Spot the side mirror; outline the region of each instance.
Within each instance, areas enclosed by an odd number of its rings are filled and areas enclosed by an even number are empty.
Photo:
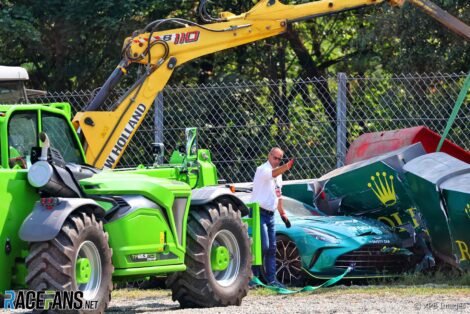
[[[41,155],[38,160],[47,161],[48,155],[48,151],[50,147],[50,141],[46,133],[45,132],[41,132],[39,136],[40,141],[43,143],[41,151]]]
[[[39,138],[42,143],[42,147],[33,147],[31,151],[31,163],[34,164],[39,161],[49,162],[55,165],[62,167],[66,166],[66,162],[63,157],[59,150],[51,146],[50,140],[45,132],[40,132]]]
[[[197,160],[198,156],[197,145],[197,128],[186,128],[185,131],[186,141],[185,145],[178,145],[176,150],[171,154],[169,162],[171,164],[176,164],[186,166],[191,163]]]
[[[31,150],[31,163],[33,164],[37,162],[38,161],[47,161],[49,156],[50,142],[49,138],[45,132],[41,132],[39,135],[39,139],[42,143],[42,147],[33,147]]]
[[[165,152],[165,148],[163,143],[152,143],[153,147],[154,164],[158,165],[159,164],[163,164],[164,156]]]
[[[193,159],[197,159],[197,128],[186,128],[185,132],[186,136],[186,155],[188,159],[188,160]]]

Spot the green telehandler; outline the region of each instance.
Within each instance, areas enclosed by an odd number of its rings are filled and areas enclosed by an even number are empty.
[[[167,275],[167,285],[173,290],[173,297],[184,307],[204,307],[240,304],[248,289],[252,262],[251,245],[246,225],[240,217],[248,215],[249,210],[225,185],[218,185],[217,173],[208,150],[195,148],[196,131],[188,128],[188,139],[185,153],[175,150],[169,164],[129,170],[102,171],[86,165],[84,153],[70,120],[70,104],[60,103],[47,105],[24,105],[0,106],[0,150],[1,158],[0,179],[2,207],[0,211],[0,266],[3,271],[0,280],[0,291],[26,288],[39,291],[56,290],[82,291],[84,301],[97,301],[97,310],[101,312],[108,306],[114,281],[134,279],[163,274]],[[258,258],[255,262],[259,264],[259,240],[254,239],[253,246],[258,244]],[[256,213],[253,219],[246,219],[258,226]]]

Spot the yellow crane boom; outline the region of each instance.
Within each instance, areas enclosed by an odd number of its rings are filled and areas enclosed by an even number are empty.
[[[294,5],[285,5],[276,0],[260,0],[250,11],[237,15],[227,12],[222,12],[219,19],[212,19],[213,23],[201,25],[185,20],[173,18],[154,21],[147,26],[145,30],[126,39],[123,48],[123,58],[96,96],[83,112],[76,113],[73,122],[83,140],[88,163],[99,168],[114,168],[152,105],[157,94],[164,88],[176,67],[196,58],[219,51],[253,42],[286,32],[288,24],[320,16],[377,4],[388,2],[392,5],[402,5],[405,0],[323,0]],[[118,102],[113,111],[98,111],[109,92],[132,63],[147,65],[145,73]],[[160,27],[169,23],[181,26],[172,30],[159,31]],[[423,0],[409,0],[416,2]]]
[[[470,27],[458,19],[439,7],[435,4],[428,0],[405,0],[418,8],[422,11],[436,20],[440,23],[459,35],[463,37],[468,41],[470,41]]]

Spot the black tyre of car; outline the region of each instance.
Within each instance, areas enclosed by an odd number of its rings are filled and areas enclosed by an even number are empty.
[[[251,270],[252,258],[249,239],[246,225],[241,221],[240,212],[234,209],[231,203],[210,203],[203,206],[191,207],[189,212],[187,225],[186,252],[185,263],[187,267],[187,271],[171,274],[167,280],[167,285],[172,291],[172,297],[174,301],[178,301],[183,308],[194,308],[239,305],[248,292],[248,283],[252,275]],[[212,269],[211,258],[212,250],[218,246],[225,246],[228,250],[230,255],[228,267],[224,270],[216,271]]]
[[[112,274],[114,270],[112,263],[112,251],[108,243],[108,234],[104,232],[102,222],[97,220],[94,214],[79,212],[68,217],[57,236],[52,240],[45,242],[35,242],[30,244],[30,253],[26,260],[28,271],[26,282],[30,289],[38,291],[52,290],[59,291],[82,291],[84,295],[84,301],[97,301],[97,306],[93,312],[102,313],[107,307],[111,299],[112,283]],[[77,263],[81,264],[84,260],[88,260],[91,271],[89,275],[89,281],[85,283],[77,283],[76,274]]]
[[[291,240],[288,236],[282,235],[277,235],[276,240],[276,276],[278,280],[285,285],[295,287],[300,287],[304,286],[307,280],[304,272],[301,266],[301,258],[297,247],[294,241]]]

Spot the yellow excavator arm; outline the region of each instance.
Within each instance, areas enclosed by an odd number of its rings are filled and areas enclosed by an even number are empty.
[[[88,163],[99,168],[114,168],[151,107],[156,96],[164,88],[176,67],[196,58],[219,51],[253,42],[286,32],[288,24],[320,16],[377,4],[388,2],[392,5],[402,5],[404,0],[323,0],[294,5],[285,5],[276,0],[261,0],[248,12],[238,15],[227,12],[221,13],[219,19],[211,19],[209,24],[199,25],[189,21],[174,18],[154,21],[148,25],[144,31],[133,35],[125,40],[122,53],[123,57],[120,63],[85,110],[76,114],[73,122],[83,141]],[[127,71],[128,66],[134,63],[145,65],[146,71],[120,100],[113,111],[98,111],[112,88]],[[169,23],[181,26],[172,30],[159,31],[160,27]]]
[[[440,23],[451,30],[455,33],[463,37],[468,41],[470,41],[470,27],[458,19],[439,7],[435,4],[428,0],[399,0],[402,2],[406,1],[410,3],[433,18]]]

